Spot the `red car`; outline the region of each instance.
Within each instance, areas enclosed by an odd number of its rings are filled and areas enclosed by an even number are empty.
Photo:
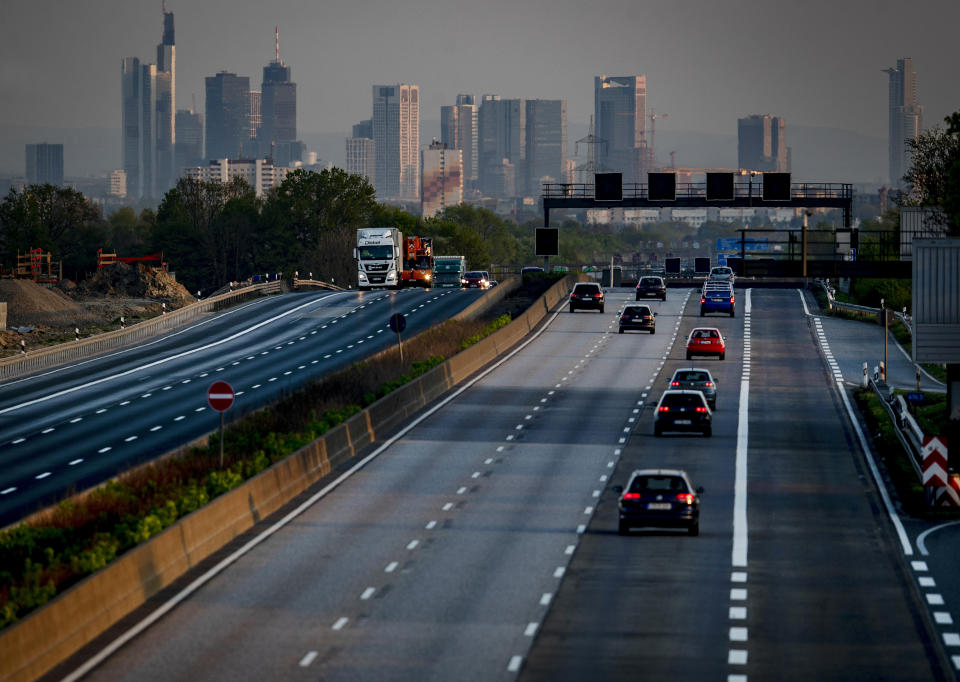
[[[725,341],[718,328],[694,328],[688,337],[686,347],[686,359],[689,360],[694,356],[710,356],[714,355],[718,356],[719,360],[724,360],[725,356]]]

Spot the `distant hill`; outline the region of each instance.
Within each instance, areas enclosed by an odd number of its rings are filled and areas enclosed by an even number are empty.
[[[787,140],[793,154],[793,173],[796,180],[814,182],[881,182],[887,174],[887,140],[839,129],[787,125]],[[0,174],[22,176],[25,171],[25,144],[41,142],[64,144],[65,175],[69,177],[102,176],[120,166],[120,130],[104,128],[66,129],[25,126],[0,125]],[[658,130],[656,137],[659,164],[670,165],[669,151],[675,151],[676,166],[732,168],[737,164],[736,135]],[[319,159],[341,167],[344,162],[344,142],[349,132],[303,132],[300,136],[309,150],[317,152]],[[576,140],[587,136],[588,124],[569,123],[568,128],[568,155],[576,154]],[[421,142],[425,144],[440,134],[439,120],[422,120]],[[581,147],[581,155],[585,157],[586,149]]]

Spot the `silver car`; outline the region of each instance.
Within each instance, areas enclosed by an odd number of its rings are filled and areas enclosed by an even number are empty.
[[[717,384],[709,369],[693,367],[677,368],[668,384],[670,389],[679,389],[698,390],[703,393],[711,409],[716,409],[717,393]]]

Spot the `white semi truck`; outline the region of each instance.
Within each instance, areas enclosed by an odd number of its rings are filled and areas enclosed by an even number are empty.
[[[374,288],[386,288],[399,289],[401,284],[403,244],[403,233],[395,226],[357,229],[357,243],[354,253],[358,268],[358,289],[362,291]]]

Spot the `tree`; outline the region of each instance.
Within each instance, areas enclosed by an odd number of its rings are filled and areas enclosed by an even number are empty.
[[[377,207],[374,189],[365,178],[334,168],[316,172],[299,169],[288,175],[280,186],[271,191],[264,203],[262,239],[258,247],[258,259],[268,266],[290,272],[295,270],[313,272],[315,277],[347,282],[355,280],[356,270],[352,255],[357,229],[367,226]]]
[[[901,198],[901,205],[927,206],[935,207],[948,225],[950,235],[960,235],[960,112],[955,112],[945,118],[947,129],[936,127],[923,132],[915,139],[907,140],[907,145],[911,152],[911,165],[904,179],[908,186],[907,195]]]
[[[87,200],[83,194],[73,189],[44,184],[27,186],[20,192],[11,190],[0,205],[0,258],[5,263],[14,264],[18,253],[26,253],[31,248],[40,248],[52,253],[54,259],[63,261],[66,274],[75,277],[95,263],[96,244],[105,232],[105,225],[99,208]]]

